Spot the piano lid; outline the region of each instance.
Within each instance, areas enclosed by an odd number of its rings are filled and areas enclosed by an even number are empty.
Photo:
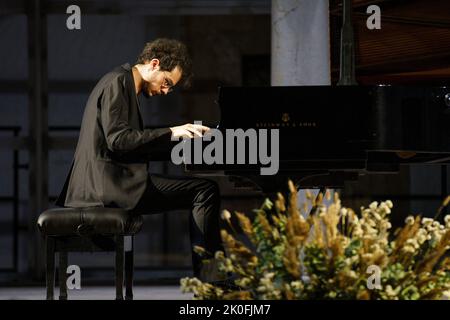
[[[301,155],[294,148],[309,149],[311,154],[323,154],[325,149],[332,153],[343,153],[353,150],[361,149],[375,151],[442,153],[450,151],[450,87],[398,86],[379,85],[377,86],[314,86],[270,87],[223,87],[219,89],[219,104],[221,116],[219,128],[223,130],[232,128],[279,129],[282,146],[281,153]]]

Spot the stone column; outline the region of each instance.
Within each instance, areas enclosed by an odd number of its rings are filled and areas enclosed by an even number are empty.
[[[330,85],[330,47],[329,24],[329,0],[272,0],[272,21],[271,82],[273,86]],[[299,190],[299,204],[306,201],[304,191]],[[315,190],[315,196],[319,191]]]
[[[271,69],[271,86],[319,85],[330,85],[330,47],[329,24],[329,0],[272,0],[272,36]]]

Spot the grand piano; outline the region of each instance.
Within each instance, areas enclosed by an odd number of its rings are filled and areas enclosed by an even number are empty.
[[[260,176],[261,165],[237,164],[186,164],[186,171],[202,175],[225,175],[243,185],[251,181],[265,192],[277,191],[285,185],[288,178],[293,179],[301,189],[319,187],[340,188],[347,180],[356,180],[361,174],[396,172],[401,164],[420,163],[434,165],[450,163],[450,87],[430,87],[378,85],[376,86],[310,86],[288,87],[223,87],[219,89],[218,99],[221,115],[218,129],[224,132],[228,129],[279,129],[280,143],[279,157],[280,161],[278,173],[274,176]]]
[[[365,16],[363,1],[342,1],[332,1],[331,12],[331,22],[334,27],[336,21],[342,24],[339,53],[339,69],[333,68],[331,76],[336,78],[336,70],[340,73],[337,85],[326,86],[270,87],[219,87],[217,103],[220,109],[220,122],[216,128],[224,132],[228,129],[280,129],[280,164],[278,173],[274,176],[260,176],[260,165],[220,165],[186,164],[186,171],[199,175],[216,175],[227,176],[239,186],[254,185],[266,193],[283,190],[288,178],[294,180],[299,188],[341,188],[346,181],[357,180],[360,175],[398,172],[400,165],[417,163],[438,166],[450,163],[450,87],[425,81],[416,81],[421,85],[411,85],[411,79],[426,80],[434,72],[426,71],[422,76],[419,71],[427,65],[435,68],[442,67],[447,45],[446,36],[433,51],[436,55],[432,56],[423,37],[434,37],[430,30],[435,30],[436,35],[443,32],[428,16],[423,19],[409,19],[407,25],[401,18],[395,19],[395,14],[416,15],[417,11],[411,6],[386,3],[383,13],[391,18],[384,24],[382,33],[365,33]],[[395,52],[391,47],[364,52],[364,48],[371,48],[387,39],[387,43],[397,43],[391,37],[403,38]],[[367,79],[385,80],[393,85],[377,84],[367,85]],[[360,85],[356,84],[355,71],[360,72],[366,84]],[[353,37],[352,10],[356,20],[357,42]],[[382,70],[380,62],[387,63],[383,74],[377,74],[375,70]],[[401,56],[407,57],[408,63],[399,64]],[[355,59],[355,46],[358,42],[360,46]],[[375,76],[369,77],[372,64]],[[336,39],[335,27],[330,38]],[[414,49],[408,47],[409,39]],[[432,58],[424,62],[424,56]],[[389,76],[389,70],[397,73]],[[384,56],[386,61],[377,61]],[[433,15],[439,16],[439,9]],[[337,41],[333,41],[332,51]],[[407,70],[414,71],[408,75]]]

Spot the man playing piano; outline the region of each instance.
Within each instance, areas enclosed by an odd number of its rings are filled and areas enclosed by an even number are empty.
[[[148,173],[148,162],[156,146],[171,146],[171,138],[202,136],[209,128],[201,125],[189,124],[169,128],[151,129],[144,129],[138,97],[141,92],[147,98],[158,95],[166,95],[179,83],[184,86],[188,86],[191,78],[191,62],[185,45],[174,39],[158,39],[146,44],[135,65],[125,64],[116,68],[101,78],[90,95],[84,111],[79,138],[72,166],[63,189],[56,204],[67,207],[120,207],[138,214],[149,214],[178,209],[190,209],[190,231],[191,245],[203,246],[210,254],[222,249],[219,228],[220,195],[217,185],[211,181],[202,179],[156,175]],[[194,276],[207,281],[199,255],[192,251],[192,256]]]

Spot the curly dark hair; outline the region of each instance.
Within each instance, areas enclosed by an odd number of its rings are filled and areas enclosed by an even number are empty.
[[[181,42],[174,39],[160,38],[147,43],[137,59],[136,64],[142,64],[153,59],[158,59],[160,62],[160,67],[161,71],[172,71],[177,66],[182,70],[182,76],[180,82],[185,89],[191,85],[191,80],[193,76],[192,71],[192,63],[186,46]]]

